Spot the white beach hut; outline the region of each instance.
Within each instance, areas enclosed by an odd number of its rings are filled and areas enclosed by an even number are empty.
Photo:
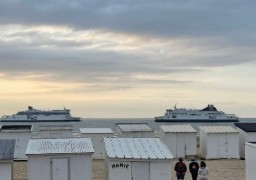
[[[62,124],[61,124],[41,125],[43,124],[39,125],[33,125],[32,131],[33,133],[33,138],[66,138],[73,137],[73,125],[69,124],[68,125]]]
[[[26,148],[30,138],[31,138],[31,132],[32,126],[30,125],[1,125],[0,130],[0,139],[15,139],[15,146],[14,159],[17,160],[27,160],[27,158],[25,154]]]
[[[245,154],[246,170],[246,180],[255,180],[256,176],[255,166],[256,162],[256,143],[245,142]]]
[[[80,128],[81,137],[84,137],[91,138],[94,149],[93,159],[104,159],[105,157],[105,152],[104,137],[113,137],[114,135],[114,133],[111,128]]]
[[[149,138],[153,138],[154,136],[154,130],[150,128],[147,124],[135,123],[125,124],[127,123],[120,123],[122,124],[117,124],[117,133],[118,137],[132,137]]]
[[[160,134],[161,138],[163,141],[168,147],[172,153],[174,157],[180,157],[193,156],[197,155],[197,131],[190,125],[161,125],[160,128]]]
[[[13,168],[14,150],[15,148],[15,140],[9,139],[6,140],[2,139],[0,141],[0,177],[1,175],[0,179],[7,180],[12,180],[13,178],[12,170]]]
[[[240,158],[243,159],[245,158],[245,142],[256,142],[256,123],[235,123],[235,126],[239,127],[236,129],[238,130],[240,134],[239,139]]]
[[[240,158],[239,153],[239,132],[235,129],[233,127],[227,126],[199,126],[200,132],[200,155],[202,158],[209,159],[213,159],[228,158],[226,159],[233,158]]]
[[[92,180],[92,155],[94,151],[90,138],[66,138],[64,139],[30,139],[26,152],[28,159],[28,180]]]
[[[164,143],[163,144],[159,138],[104,138],[105,145],[106,149],[106,179],[109,180],[157,180],[171,180],[171,160],[173,157],[171,153]]]

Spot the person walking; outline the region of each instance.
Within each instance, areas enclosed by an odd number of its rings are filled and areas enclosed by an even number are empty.
[[[183,161],[183,158],[180,157],[178,162],[175,164],[175,168],[174,169],[176,173],[177,179],[178,180],[184,180],[185,174],[187,170],[187,166],[186,165]]]
[[[197,180],[199,168],[199,165],[196,161],[194,157],[191,158],[191,163],[189,165],[189,170],[191,174],[192,178],[192,180]]]
[[[200,180],[208,180],[208,176],[209,172],[208,167],[207,169],[206,164],[203,160],[202,162],[201,160],[199,169],[198,173],[200,177]]]

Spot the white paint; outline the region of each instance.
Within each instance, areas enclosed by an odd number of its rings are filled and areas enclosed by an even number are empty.
[[[166,163],[162,162],[164,163],[157,162],[153,162],[151,163],[150,164],[150,180],[171,180],[171,163],[167,163],[166,161]]]
[[[240,134],[239,139],[239,146],[240,154],[240,158],[244,159],[245,157],[245,142],[256,142],[256,132],[246,132],[239,128],[237,128]]]
[[[187,125],[173,125],[175,127],[171,127],[173,126],[171,125],[164,125],[160,127],[160,135],[162,140],[167,146],[172,153],[174,157],[184,157],[188,155],[197,155],[197,136],[196,138],[197,133],[191,126],[191,128]]]
[[[118,137],[124,137],[129,138],[133,137],[144,138],[153,138],[154,136],[154,130],[150,128],[147,124],[120,124],[118,125],[117,126],[117,133]]]
[[[27,160],[27,156],[25,154],[26,149],[30,138],[31,138],[31,131],[21,130],[1,130],[0,133],[0,139],[14,139],[16,140],[15,144],[14,159],[17,160]]]
[[[236,158],[236,159],[240,158],[239,153],[239,134],[237,130],[237,132],[232,130],[231,132],[225,132],[222,128],[221,132],[216,131],[217,128],[218,130],[218,127],[211,127],[215,130],[210,131],[208,128],[206,132],[204,128],[199,127],[200,131],[200,156],[206,159],[215,159],[226,158],[224,159]]]
[[[117,161],[113,160],[115,161],[109,161],[107,168],[108,174],[107,179],[110,180],[131,180],[131,162],[127,161]],[[121,166],[123,163],[123,166],[121,167],[117,167],[117,165]]]
[[[245,142],[245,154],[246,170],[246,180],[255,180],[256,174],[255,168],[256,160],[256,155],[255,157],[256,151],[256,145],[251,143]]]
[[[170,180],[171,176],[171,160],[173,157],[171,153],[165,145],[161,142],[159,138],[105,138],[106,153],[106,179],[109,180]]]
[[[47,180],[45,179],[51,180],[51,176],[51,174],[54,169],[51,168],[51,161],[53,158],[56,163],[58,161],[59,165],[55,163],[60,170],[60,171],[64,171],[64,169],[68,168],[67,172],[70,179],[68,180],[92,180],[92,156],[90,155],[74,155],[70,154],[62,155],[64,154],[60,154],[58,155],[28,155],[28,180]],[[69,161],[69,166],[67,166],[66,160],[68,159]],[[61,178],[65,178],[67,174],[65,173],[64,173],[66,175]],[[55,159],[60,159],[60,161],[59,161]],[[65,163],[59,163],[63,161]],[[52,176],[53,177],[59,177],[57,176]],[[65,162],[64,161],[66,158]]]
[[[12,180],[12,162],[1,162],[0,160],[0,174],[1,178],[0,179],[5,180]]]
[[[112,137],[114,136],[114,132],[109,128],[80,128],[81,133],[81,137],[91,138],[94,150],[93,159],[104,159],[105,157],[105,152],[104,137]]]
[[[45,125],[39,125],[39,129],[38,127],[37,131],[33,132],[34,135],[33,138],[66,138],[73,137],[73,126],[69,125],[53,125],[49,126]]]
[[[132,162],[132,180],[149,180],[150,178],[150,163],[148,162]]]
[[[68,175],[69,177],[69,163],[67,158],[59,158],[55,159],[51,159],[51,170],[52,180],[67,180],[69,179]]]

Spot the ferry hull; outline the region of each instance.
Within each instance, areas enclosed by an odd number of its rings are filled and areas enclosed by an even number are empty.
[[[237,119],[217,119],[211,120],[213,119],[155,119],[155,122],[171,122],[169,123],[174,122],[193,122],[197,123],[199,122],[203,123],[205,122],[210,123],[208,122],[215,123],[219,123],[224,122],[222,123],[235,122],[239,122],[239,120]]]
[[[37,120],[33,121],[29,120],[1,120],[0,122],[31,122],[35,123],[40,122],[79,122],[82,120],[80,119],[73,119],[69,120]]]

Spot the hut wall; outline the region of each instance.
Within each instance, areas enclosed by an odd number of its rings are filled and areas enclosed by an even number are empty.
[[[246,171],[246,180],[255,180],[256,174],[255,168],[256,160],[256,155],[255,157],[256,151],[256,145],[254,144],[249,143],[245,143],[245,155]]]
[[[28,179],[31,180],[45,180],[47,179],[51,180],[55,180],[54,177],[58,177],[58,175],[59,174],[55,175],[53,162],[55,160],[63,160],[63,162],[67,161],[68,164],[64,163],[60,164],[59,167],[60,172],[64,171],[64,174],[60,175],[59,176],[62,180],[92,180],[92,159],[91,155],[63,155],[47,156],[29,155],[28,160],[28,164],[29,174]]]
[[[1,162],[0,160],[0,173],[1,177],[0,179],[5,180],[12,180],[12,162]]]

